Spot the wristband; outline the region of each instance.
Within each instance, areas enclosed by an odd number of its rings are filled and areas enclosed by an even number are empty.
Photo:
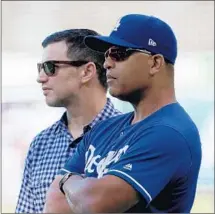
[[[65,174],[60,181],[59,184],[60,191],[65,195],[65,193],[63,189],[63,186],[66,181],[73,175],[77,175],[83,178],[84,178],[84,176],[78,173],[74,172],[69,172]]]

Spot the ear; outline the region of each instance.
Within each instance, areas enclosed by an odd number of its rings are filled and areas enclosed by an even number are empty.
[[[164,58],[162,55],[158,54],[151,56],[149,63],[150,67],[150,74],[153,75],[154,75],[159,72],[164,64],[165,63]]]
[[[96,74],[96,65],[92,62],[90,62],[84,65],[84,69],[82,70],[81,77],[81,82],[84,83],[85,83],[92,79]]]

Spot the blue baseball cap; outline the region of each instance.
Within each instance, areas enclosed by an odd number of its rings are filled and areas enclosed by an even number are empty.
[[[177,56],[177,41],[173,31],[169,25],[157,17],[138,14],[130,14],[124,16],[119,20],[109,36],[87,36],[85,39],[85,44],[90,48],[96,51],[104,52],[112,46],[118,46],[128,48],[144,49],[155,54],[162,54],[164,58],[174,64]]]

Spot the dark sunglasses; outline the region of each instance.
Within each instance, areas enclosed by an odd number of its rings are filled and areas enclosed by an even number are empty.
[[[46,75],[48,76],[52,76],[56,73],[56,69],[55,68],[60,66],[56,64],[61,64],[73,66],[78,67],[83,65],[89,62],[87,61],[61,61],[51,60],[53,61],[48,61],[41,63],[37,63],[37,68],[39,73],[40,73],[42,69],[43,69]]]
[[[105,52],[104,57],[105,55],[105,59],[106,58],[110,57],[112,60],[119,62],[117,61],[123,61],[130,57],[133,53],[138,52],[144,53],[150,55],[152,55],[152,53],[146,50],[139,49],[127,48],[114,47],[109,49]]]

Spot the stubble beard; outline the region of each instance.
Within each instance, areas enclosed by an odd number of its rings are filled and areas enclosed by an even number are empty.
[[[64,101],[59,99],[51,100],[46,99],[46,104],[50,107],[65,107],[65,105]]]
[[[117,98],[123,101],[129,102],[130,103],[135,106],[137,106],[143,98],[144,97],[143,92],[141,89],[137,89],[128,93],[116,95],[113,94],[113,95],[110,93],[112,96]]]

